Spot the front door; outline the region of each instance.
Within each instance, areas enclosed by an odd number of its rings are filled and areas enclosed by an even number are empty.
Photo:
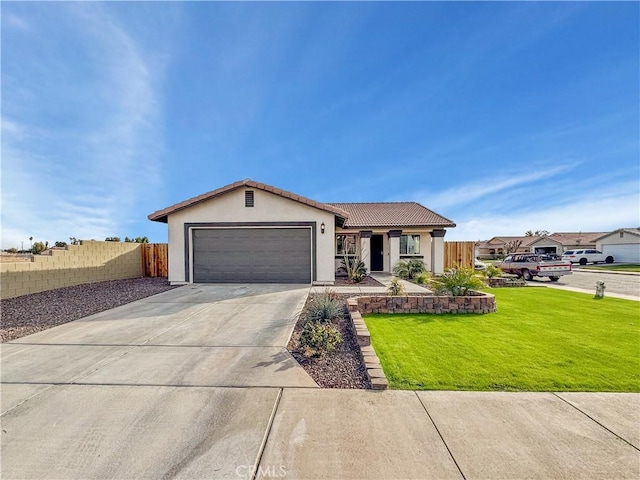
[[[383,260],[384,256],[383,243],[383,235],[372,235],[370,243],[371,247],[371,272],[379,271],[383,271]]]

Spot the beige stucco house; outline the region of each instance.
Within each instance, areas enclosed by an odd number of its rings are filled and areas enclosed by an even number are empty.
[[[612,255],[617,263],[625,263],[640,264],[640,228],[621,228],[612,232],[599,236],[596,240],[596,248],[601,251],[606,255]]]
[[[400,259],[421,258],[433,273],[442,273],[444,264],[444,238],[447,228],[455,227],[455,223],[415,202],[377,203],[322,203],[261,183],[247,179],[223,187],[163,209],[149,215],[148,219],[168,224],[169,244],[169,281],[174,284],[191,283],[301,283],[332,284],[341,258],[345,255],[359,255],[367,266],[368,271],[389,272]]]

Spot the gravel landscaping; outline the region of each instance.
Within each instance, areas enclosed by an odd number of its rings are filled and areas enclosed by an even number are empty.
[[[336,319],[332,322],[340,331],[344,341],[337,347],[335,352],[316,358],[307,358],[298,351],[299,340],[306,316],[307,307],[313,300],[316,294],[310,294],[299,318],[288,346],[290,352],[298,362],[320,387],[325,388],[358,389],[371,389],[364,364],[360,357],[359,348],[349,320],[346,299],[353,296],[353,294],[340,294],[336,295],[343,305],[343,314],[341,318]]]
[[[0,300],[0,342],[6,342],[97,313],[175,288],[169,284],[166,278],[144,277],[93,283],[58,289],[7,299]]]
[[[345,276],[336,276],[334,286],[363,286],[380,287],[384,287],[384,285],[371,277],[367,275],[361,282],[357,283],[352,282]]]

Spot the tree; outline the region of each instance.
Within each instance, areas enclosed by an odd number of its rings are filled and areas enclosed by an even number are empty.
[[[107,242],[119,242],[121,241],[120,237],[119,237],[113,236],[115,237],[106,237],[105,240]]]
[[[66,247],[67,245],[67,243],[63,241],[56,241],[54,245],[56,247]]]
[[[34,254],[39,254],[45,250],[46,248],[45,244],[42,242],[36,242],[32,244],[31,252]]]
[[[520,240],[515,240],[505,243],[505,251],[507,255],[514,252],[517,252],[521,245],[522,245],[522,241]]]
[[[546,236],[550,235],[550,232],[546,230],[536,230],[535,232],[531,230],[527,230],[529,231],[525,232],[525,236],[530,237]]]
[[[71,246],[72,245],[78,245],[80,244],[80,240],[75,237],[69,237]]]
[[[136,237],[135,240],[136,243],[149,243],[149,240],[147,236],[143,236],[145,237]]]

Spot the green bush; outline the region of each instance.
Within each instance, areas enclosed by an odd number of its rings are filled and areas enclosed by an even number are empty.
[[[342,272],[346,273],[349,280],[354,283],[360,283],[364,278],[367,274],[366,264],[358,257],[346,257],[341,260],[341,265],[338,269],[338,272]]]
[[[46,246],[45,243],[41,242],[36,242],[32,245],[32,249],[31,250],[33,254],[39,254],[45,250],[46,250]]]
[[[307,357],[316,357],[335,351],[337,345],[342,342],[342,336],[340,332],[336,327],[329,323],[313,322],[306,322],[300,337],[300,347],[303,355]]]
[[[19,252],[18,251],[16,248],[13,247],[8,249],[7,248],[6,252],[9,253],[15,254]]]
[[[335,293],[328,289],[326,291],[314,298],[308,307],[306,318],[307,322],[323,322],[328,323],[333,319],[339,317],[343,314],[343,308]]]
[[[426,272],[426,267],[423,261],[418,259],[413,259],[406,261],[400,261],[395,265],[393,269],[393,273],[397,276],[404,279],[413,280],[417,276],[422,273]]]
[[[402,296],[406,295],[406,292],[404,286],[398,278],[393,278],[390,283],[390,286],[388,287],[388,291],[390,295],[395,296]]]
[[[427,272],[424,272],[417,275],[414,280],[417,284],[421,285],[425,285],[429,283],[431,280],[431,274]]]
[[[54,245],[56,246],[54,247],[66,247],[67,245],[67,243],[63,241],[56,241]]]
[[[437,295],[442,295],[463,296],[468,294],[469,290],[476,290],[484,287],[485,283],[481,278],[477,276],[474,270],[470,268],[456,268],[448,270],[436,279],[432,280],[431,285]]]
[[[496,278],[502,276],[503,272],[500,268],[492,264],[488,264],[486,270],[485,268],[482,272],[486,279],[487,278]]]

